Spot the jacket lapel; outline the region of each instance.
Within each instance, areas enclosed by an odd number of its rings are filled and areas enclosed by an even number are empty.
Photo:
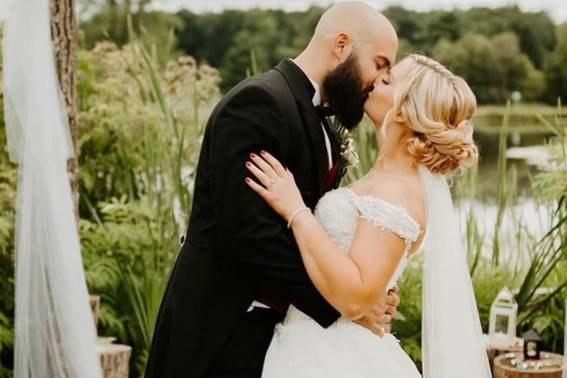
[[[298,66],[289,59],[285,59],[274,68],[283,75],[294,95],[303,119],[303,125],[309,137],[314,160],[317,168],[318,186],[318,192],[319,196],[323,194],[325,177],[327,170],[327,156],[324,139],[323,132],[321,128],[321,120],[317,111],[313,104],[312,100],[315,90],[307,77]]]
[[[333,163],[335,163],[339,160],[341,147],[339,137],[337,130],[334,125],[330,122],[328,118],[322,118],[322,121],[325,127],[328,132],[331,145]]]

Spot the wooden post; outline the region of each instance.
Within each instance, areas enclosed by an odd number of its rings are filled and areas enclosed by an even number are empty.
[[[50,0],[51,16],[51,34],[54,47],[57,72],[59,82],[65,102],[68,119],[68,123],[76,154],[76,156],[68,160],[68,169],[74,202],[75,216],[78,224],[79,218],[79,190],[78,138],[78,122],[77,117],[78,113],[77,102],[76,79],[76,62],[77,30],[77,23],[75,11],[75,0]]]

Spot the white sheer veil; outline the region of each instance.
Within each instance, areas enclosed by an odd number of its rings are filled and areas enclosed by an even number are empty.
[[[423,378],[452,378],[465,376],[469,378],[483,378],[491,376],[486,350],[473,288],[466,257],[466,250],[464,246],[446,177],[431,172],[423,166],[419,166],[420,176],[427,194],[428,222],[425,243],[425,257],[423,277],[423,306],[422,329]]]
[[[80,250],[80,246],[67,170],[67,160],[73,153],[64,104],[57,80],[50,30],[49,0],[17,0],[12,2],[6,19],[3,41],[3,70],[5,117],[10,159],[19,164],[19,172],[16,229],[16,269],[15,352],[14,375],[18,377],[74,377],[97,378],[102,376],[96,346],[96,333],[89,303]]]

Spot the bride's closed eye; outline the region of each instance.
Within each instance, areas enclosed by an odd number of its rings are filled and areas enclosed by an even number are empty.
[[[389,71],[387,74],[382,77],[381,82],[382,84],[386,85],[390,85],[391,83],[391,74]]]

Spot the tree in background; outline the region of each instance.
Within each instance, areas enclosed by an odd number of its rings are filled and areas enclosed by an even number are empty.
[[[522,12],[516,5],[511,7],[491,8],[473,8],[463,13],[462,18],[463,29],[468,32],[480,34],[489,37],[506,32],[512,32],[518,36],[521,51],[528,56],[537,69],[541,69],[544,64],[547,52],[553,50],[556,44],[555,25],[549,15],[544,12]]]
[[[235,36],[243,29],[244,19],[246,14],[244,12],[228,10],[219,14],[196,14],[187,10],[182,10],[177,14],[183,24],[175,30],[178,41],[178,47],[184,51],[189,52],[200,60],[214,67],[221,67],[225,53],[233,46]]]
[[[417,45],[419,39],[422,33],[423,26],[421,13],[409,10],[400,6],[392,6],[385,9],[383,13],[395,26],[400,40],[404,40],[411,45]]]
[[[489,37],[506,32],[512,32],[518,36],[521,51],[528,56],[537,68],[542,68],[547,52],[553,50],[556,44],[555,25],[547,13],[541,12],[522,12],[517,6],[494,8],[487,8],[479,7],[464,11],[460,10],[442,11],[416,12],[397,6],[386,8],[383,12],[395,25],[400,38],[408,41],[419,52],[432,53],[434,47],[440,39],[456,40],[468,33],[477,34]]]
[[[228,10],[219,14],[205,14],[199,15],[185,10],[178,13],[185,26],[175,31],[179,41],[178,48],[206,63],[219,68],[221,72],[222,80],[221,88],[226,91],[244,78],[253,64],[252,54],[255,58],[255,63],[261,71],[267,70],[278,63],[282,58],[295,56],[303,49],[310,39],[323,8],[313,7],[305,12],[294,12],[288,13],[281,10],[265,10],[255,9],[244,11]]]
[[[546,96],[549,102],[557,101],[557,97],[561,98],[563,103],[567,102],[567,23],[563,23],[557,27],[557,35],[558,43],[554,51],[549,56],[544,71],[548,89]]]
[[[178,45],[172,30],[182,28],[183,22],[174,14],[165,12],[148,10],[152,0],[81,0],[81,9],[82,19],[81,26],[81,44],[88,49],[93,48],[98,41],[110,40],[120,46],[126,44],[130,38],[130,26],[143,42],[149,46],[155,46],[160,62],[164,63],[171,58],[172,46]]]
[[[433,56],[467,81],[475,93],[479,102],[486,103],[502,102],[510,98],[510,94],[514,91],[519,91],[525,100],[535,100],[541,96],[545,88],[545,81],[542,73],[534,68],[533,64],[527,56],[520,51],[518,37],[514,34],[509,32],[500,34],[490,38],[477,34],[468,34],[454,43],[443,39],[434,47]]]
[[[522,91],[524,101],[553,101],[545,93],[545,83],[556,79],[543,78],[542,68],[546,67],[545,74],[567,69],[545,62],[557,45],[556,26],[548,14],[543,12],[523,12],[516,6],[493,8],[474,8],[467,10],[417,12],[396,6],[386,8],[383,12],[393,23],[400,37],[400,58],[411,52],[417,52],[435,56],[447,64],[458,74],[471,81],[481,103],[501,103],[507,101],[512,91]],[[296,56],[307,43],[324,8],[313,7],[303,12],[285,12],[281,10],[227,10],[223,12],[198,14],[185,10],[172,14],[140,10],[131,0],[82,0],[98,4],[90,19],[82,23],[85,43],[88,48],[98,40],[110,38],[121,46],[127,39],[127,12],[131,12],[134,28],[145,30],[145,37],[156,43],[159,56],[170,29],[175,28],[175,39],[169,39],[182,52],[219,69],[222,77],[221,89],[225,92],[245,77],[254,63],[260,72],[275,66],[282,58]]]

